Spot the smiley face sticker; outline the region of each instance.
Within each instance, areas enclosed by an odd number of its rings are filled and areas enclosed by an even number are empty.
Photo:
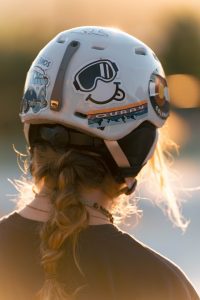
[[[73,84],[76,90],[76,91],[87,94],[86,95],[85,101],[90,101],[96,104],[100,105],[108,103],[112,101],[120,101],[124,100],[125,96],[124,90],[120,86],[122,81],[118,80],[115,80],[119,69],[116,64],[116,63],[107,59],[101,59],[88,64],[79,70],[76,74],[74,78]],[[101,96],[102,92],[103,85],[107,91],[107,94],[103,100]],[[109,87],[109,89],[106,89],[106,86]]]

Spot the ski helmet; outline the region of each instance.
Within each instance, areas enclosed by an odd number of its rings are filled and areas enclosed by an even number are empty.
[[[107,161],[112,164],[111,168],[115,168],[118,177],[127,178],[137,175],[140,170],[152,155],[157,141],[157,128],[163,126],[169,114],[169,99],[168,88],[164,72],[160,62],[152,50],[142,42],[134,37],[124,32],[110,28],[91,26],[70,29],[60,33],[41,50],[28,71],[21,107],[20,117],[24,125],[25,136],[28,142],[38,135],[38,128],[42,128],[40,134],[45,139],[54,139],[59,136],[58,131],[60,132],[62,143],[70,143],[79,146],[96,147],[97,152],[102,146],[110,157]]]

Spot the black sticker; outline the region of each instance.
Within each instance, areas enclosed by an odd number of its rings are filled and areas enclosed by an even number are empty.
[[[159,117],[164,120],[169,116],[170,105],[169,102],[169,94],[168,87],[166,79],[161,76],[155,72],[151,75],[151,77],[149,83],[149,92],[150,100],[154,110]]]
[[[102,60],[95,61],[85,66],[78,71],[75,76],[73,83],[76,90],[88,94],[85,100],[88,101],[88,100],[96,104],[105,104],[110,102],[114,100],[119,101],[123,100],[125,97],[125,93],[119,86],[122,82],[114,82],[118,72],[118,68],[116,63],[106,59]],[[108,95],[107,99],[96,99],[91,93],[96,90],[99,80],[107,84],[111,83],[115,85],[115,90],[113,95]]]

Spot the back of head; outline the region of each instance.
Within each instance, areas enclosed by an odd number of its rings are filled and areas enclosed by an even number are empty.
[[[59,34],[42,49],[31,66],[27,76],[21,108],[20,116],[24,125],[25,137],[30,146],[32,160],[31,169],[36,185],[47,189],[54,208],[50,220],[45,223],[41,234],[42,264],[47,275],[47,279],[39,295],[40,299],[71,299],[56,280],[54,275],[60,258],[63,254],[62,245],[67,238],[72,237],[74,249],[79,232],[88,225],[89,216],[82,198],[83,189],[101,189],[111,200],[111,209],[116,205],[115,198],[121,194],[129,194],[133,192],[136,186],[136,177],[153,154],[158,140],[158,128],[163,126],[169,114],[169,103],[168,88],[163,69],[158,59],[151,49],[142,42],[126,33],[108,28],[91,26],[70,29]],[[181,220],[176,203],[171,206],[175,215],[174,219]],[[74,250],[74,257],[77,267],[79,267]]]
[[[90,137],[90,143],[93,149],[99,149],[98,139],[102,141],[102,151],[111,153],[107,155],[116,167],[118,176],[125,179],[130,190],[135,182],[126,179],[137,175],[141,169],[152,155],[157,141],[157,128],[163,125],[169,114],[169,103],[167,83],[161,64],[151,49],[139,40],[121,31],[105,28],[92,26],[75,28],[62,32],[46,45],[39,53],[28,72],[20,114],[25,130],[26,138],[29,142],[30,128],[36,124],[60,124],[66,127],[82,133]],[[76,136],[76,143],[81,138]],[[84,145],[85,140],[78,142]]]
[[[43,224],[40,234],[41,242],[40,248],[41,250],[41,263],[44,270],[45,277],[45,281],[43,286],[37,295],[37,299],[47,300],[48,299],[58,300],[75,299],[68,289],[60,283],[58,274],[57,274],[60,264],[62,256],[66,254],[66,249],[63,245],[68,238],[71,242],[71,248],[76,266],[82,274],[82,270],[76,255],[76,246],[78,239],[79,233],[88,226],[90,217],[87,207],[96,207],[97,202],[88,201],[85,197],[85,191],[89,193],[99,189],[110,200],[107,205],[111,211],[117,204],[117,197],[124,192],[123,184],[117,183],[102,158],[97,154],[85,150],[69,149],[64,150],[54,145],[54,147],[46,142],[41,141],[32,145],[31,152],[32,161],[31,164],[31,170],[38,193],[45,193],[45,197],[48,197],[51,204],[51,210],[49,220]],[[112,214],[105,210],[105,217],[113,223]],[[100,202],[98,207],[102,207]]]

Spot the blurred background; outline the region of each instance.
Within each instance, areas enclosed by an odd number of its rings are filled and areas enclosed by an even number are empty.
[[[13,186],[8,182],[8,178],[12,180],[22,175],[17,165],[16,156],[13,150],[12,143],[20,151],[25,152],[25,145],[21,126],[18,115],[20,101],[22,96],[24,81],[28,68],[40,49],[57,33],[71,27],[86,25],[97,25],[110,26],[124,30],[147,43],[155,52],[161,61],[168,77],[172,107],[172,111],[168,126],[171,136],[181,146],[180,155],[176,157],[175,168],[179,171],[182,185],[189,190],[196,187],[192,192],[187,191],[183,196],[185,201],[182,210],[186,219],[190,220],[190,225],[184,234],[173,226],[164,214],[149,201],[140,201],[140,207],[143,211],[143,217],[137,226],[126,228],[131,234],[178,264],[188,276],[200,293],[200,202],[200,163],[200,0],[156,0],[152,1],[144,0],[137,1],[129,0],[118,1],[114,0],[75,0],[71,1],[55,0],[32,1],[20,0],[0,0],[0,32],[1,36],[0,47],[0,150],[0,217],[14,210],[14,204],[11,199],[16,192]]]

